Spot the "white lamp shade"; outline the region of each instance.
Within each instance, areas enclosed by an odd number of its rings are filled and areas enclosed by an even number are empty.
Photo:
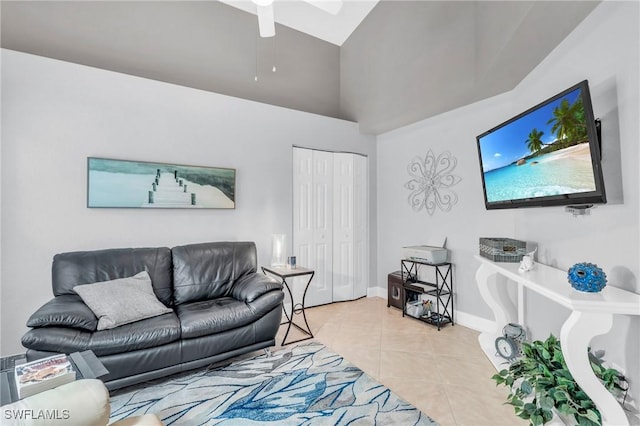
[[[286,265],[286,234],[272,234],[272,249],[271,266],[279,266],[281,267]]]

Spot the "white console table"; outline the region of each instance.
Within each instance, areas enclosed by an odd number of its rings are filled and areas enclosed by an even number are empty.
[[[561,328],[560,341],[567,366],[576,381],[595,403],[602,416],[603,425],[628,425],[629,421],[623,409],[613,396],[600,382],[592,371],[588,357],[588,347],[593,336],[604,334],[611,329],[614,314],[629,315],[640,315],[640,295],[608,285],[601,292],[595,293],[580,292],[572,288],[567,279],[567,272],[537,263],[532,271],[524,272],[518,271],[519,263],[497,263],[483,257],[476,255],[481,264],[476,273],[476,279],[481,296],[494,313],[495,319],[495,331],[480,334],[479,339],[481,347],[498,370],[505,368],[503,359],[495,355],[495,338],[502,334],[502,327],[511,322],[517,322],[523,325],[524,311],[523,286],[573,311]],[[517,304],[512,303],[507,294],[507,279],[517,282]]]

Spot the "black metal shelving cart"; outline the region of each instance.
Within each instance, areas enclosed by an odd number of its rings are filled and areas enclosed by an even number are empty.
[[[443,325],[450,323],[454,325],[453,279],[452,274],[452,264],[448,262],[433,264],[421,261],[408,259],[403,259],[401,262],[401,269],[403,282],[402,286],[403,314],[403,318],[407,313],[407,303],[409,296],[423,294],[434,297],[435,301],[435,310],[427,314],[416,316],[408,315],[411,317],[432,325],[436,325],[439,331]],[[434,269],[435,282],[421,280],[418,273],[422,266],[427,266]]]

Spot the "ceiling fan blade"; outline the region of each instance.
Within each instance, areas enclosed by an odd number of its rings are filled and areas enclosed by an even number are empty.
[[[257,4],[257,12],[259,28],[260,36],[263,37],[271,37],[275,36],[275,27],[274,16],[273,3],[270,3],[266,5]]]
[[[303,0],[306,2],[324,11],[333,15],[337,15],[340,11],[343,5],[343,0]]]

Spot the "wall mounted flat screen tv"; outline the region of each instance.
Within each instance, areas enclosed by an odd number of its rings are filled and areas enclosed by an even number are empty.
[[[588,84],[585,80],[478,136],[477,141],[484,191],[486,209],[498,209],[522,207],[594,204],[607,203],[600,162],[599,125],[594,118]]]

